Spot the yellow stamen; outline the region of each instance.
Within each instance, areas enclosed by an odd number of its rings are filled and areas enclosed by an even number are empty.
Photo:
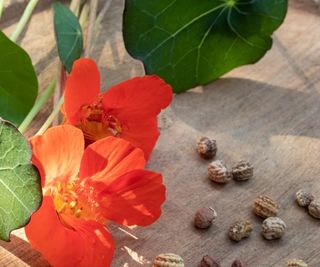
[[[73,209],[76,207],[77,203],[76,201],[71,201],[69,204],[70,208]]]
[[[105,220],[100,212],[99,205],[96,201],[96,195],[94,188],[90,186],[86,185],[85,180],[81,180],[77,178],[73,178],[68,182],[57,182],[55,186],[51,186],[49,190],[46,191],[46,195],[50,194],[53,198],[55,208],[58,214],[62,214],[68,216],[73,216],[77,218],[83,218],[98,221],[105,224]]]
[[[87,105],[82,107],[81,112],[82,117],[77,127],[83,131],[85,137],[87,141],[93,142],[105,137],[110,136],[118,136],[122,133],[123,128],[119,120],[115,117],[104,110],[102,104],[102,99],[98,99],[98,101],[91,105]]]
[[[75,212],[75,216],[78,218],[82,217],[81,216],[82,210],[81,209],[77,209]]]

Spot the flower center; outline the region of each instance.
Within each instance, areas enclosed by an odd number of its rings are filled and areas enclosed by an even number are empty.
[[[81,110],[82,118],[77,126],[83,131],[85,138],[90,143],[94,142],[102,138],[109,136],[119,136],[122,131],[122,126],[119,120],[114,116],[107,113],[103,108],[102,104],[102,100],[100,97],[94,104],[83,106]]]
[[[55,208],[58,214],[62,214],[68,216],[73,216],[77,218],[83,218],[89,220],[93,220],[98,222],[105,223],[105,219],[104,219],[99,211],[99,204],[96,200],[96,193],[93,187],[89,186],[85,184],[85,180],[80,181],[80,179],[74,179],[67,182],[58,182],[56,186],[48,191],[53,196]]]

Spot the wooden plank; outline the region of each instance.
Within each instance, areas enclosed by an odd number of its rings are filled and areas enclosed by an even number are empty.
[[[273,48],[258,64],[237,69],[214,83],[176,96],[172,105],[160,116],[161,137],[148,165],[150,169],[163,173],[167,189],[167,201],[163,208],[163,214],[158,222],[147,228],[120,229],[114,225],[109,226],[116,243],[116,250],[113,266],[148,266],[156,255],[163,252],[174,252],[184,257],[187,267],[197,265],[205,253],[220,259],[222,266],[230,266],[234,258],[241,258],[254,267],[284,266],[288,258],[302,258],[312,267],[320,266],[320,222],[312,218],[294,203],[294,193],[302,187],[311,188],[314,194],[320,198],[319,166],[320,150],[320,66],[319,62],[320,56],[320,11],[318,5],[309,0],[292,0],[287,18],[283,26],[277,31]],[[141,75],[143,71],[140,63],[130,58],[124,48],[121,31],[121,19],[124,1],[114,1],[104,21],[100,36],[94,51],[94,58],[99,62],[104,88],[135,75]],[[42,88],[55,76],[57,62],[52,30],[51,13],[48,0],[36,13],[22,40],[22,45],[31,55],[36,66]],[[229,164],[244,157],[255,165],[255,178],[246,183],[231,182],[224,186],[213,184],[207,178],[206,170],[208,162],[199,158],[195,152],[195,140],[204,134],[217,139],[219,149],[217,157]],[[251,207],[253,201],[258,194],[266,194],[278,201],[281,205],[280,217],[287,223],[288,229],[283,239],[279,241],[265,241],[260,234],[261,220],[252,214]],[[21,239],[14,238],[11,246],[0,242],[0,266],[45,266],[46,262]],[[218,211],[218,218],[214,226],[207,231],[197,231],[192,224],[193,214],[198,207],[211,205]],[[250,238],[237,244],[228,240],[227,233],[229,225],[239,218],[249,218],[254,224],[254,232]],[[48,114],[49,107],[38,116],[27,135],[33,134]],[[16,12],[0,25],[8,33],[12,32]],[[18,235],[23,237],[22,231],[18,231]]]

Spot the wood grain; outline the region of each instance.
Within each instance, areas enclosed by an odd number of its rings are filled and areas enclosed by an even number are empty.
[[[150,169],[163,173],[167,189],[167,198],[160,221],[147,228],[121,228],[115,225],[109,226],[117,246],[112,266],[149,266],[154,257],[163,252],[172,252],[183,256],[187,267],[197,266],[203,255],[208,254],[218,259],[223,266],[230,266],[235,257],[248,262],[252,267],[286,266],[286,260],[292,258],[302,258],[312,267],[320,267],[320,221],[312,218],[294,203],[294,193],[301,188],[310,188],[316,196],[320,198],[320,62],[320,10],[316,2],[309,0],[291,0],[288,15],[284,24],[276,33],[272,50],[257,64],[236,69],[221,79],[209,85],[175,96],[172,106],[160,115],[161,137],[148,165]],[[114,1],[105,19],[93,54],[100,67],[104,88],[133,76],[143,74],[141,64],[129,57],[124,48],[121,31],[121,20],[124,0]],[[31,55],[39,76],[41,88],[45,87],[55,75],[57,61],[53,34],[50,1],[43,1],[35,13],[27,30],[21,39],[21,44]],[[207,135],[216,139],[218,144],[218,158],[229,164],[240,159],[246,159],[253,163],[255,168],[254,180],[244,183],[231,182],[223,187],[208,181],[206,170],[208,162],[198,157],[195,151],[196,139],[203,135]],[[281,204],[280,216],[289,228],[281,241],[265,241],[260,234],[261,220],[252,214],[251,207],[253,201],[258,194],[267,194]],[[0,243],[0,266],[47,266],[45,260],[24,241],[23,231],[19,230],[13,236],[11,243]],[[218,211],[218,218],[214,226],[207,231],[197,231],[192,224],[193,214],[197,208],[211,205]],[[229,241],[227,235],[228,227],[239,218],[250,219],[254,225],[254,231],[251,237],[239,243]],[[7,34],[12,31],[22,8],[22,3],[8,7],[0,26]],[[27,134],[32,135],[44,120],[50,108],[50,104],[37,118]]]

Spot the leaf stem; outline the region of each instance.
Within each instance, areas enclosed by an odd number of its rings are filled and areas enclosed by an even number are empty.
[[[82,27],[84,27],[84,26],[86,23],[88,19],[89,15],[89,4],[86,2],[83,7],[80,15],[79,22]]]
[[[31,16],[31,15],[39,0],[30,0],[21,17],[17,25],[15,30],[12,34],[10,38],[13,42],[16,42],[21,33],[25,27]]]
[[[94,32],[94,27],[96,19],[98,4],[98,0],[91,0],[90,5],[90,11],[88,27],[88,32],[86,46],[84,53],[85,58],[90,56],[91,48]]]
[[[0,18],[1,18],[4,8],[4,0],[0,0]]]
[[[69,7],[72,12],[77,16],[79,15],[80,6],[81,4],[81,0],[72,0]]]
[[[59,101],[55,108],[54,108],[52,112],[47,119],[40,129],[36,134],[37,135],[42,135],[51,125],[53,121],[59,113],[59,112],[64,101],[64,96],[62,96]]]
[[[52,95],[53,94],[56,82],[54,81],[52,81],[49,85],[44,91],[41,95],[39,99],[38,99],[33,107],[27,116],[18,128],[21,133],[24,133],[32,121],[33,119],[38,113],[44,105]]]

